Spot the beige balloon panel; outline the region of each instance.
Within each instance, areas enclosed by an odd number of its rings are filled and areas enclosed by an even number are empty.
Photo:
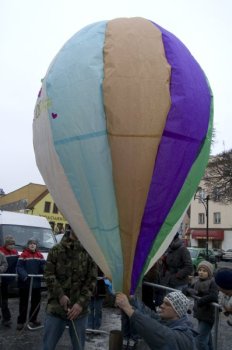
[[[119,216],[124,262],[124,290],[128,291],[130,287],[130,279],[136,245],[154,167],[157,151],[170,107],[169,83],[170,79],[170,67],[166,59],[160,31],[149,21],[139,18],[119,19],[110,21],[107,28],[104,52],[105,69],[103,86],[105,110],[107,122],[107,127],[112,158],[114,180]],[[114,37],[113,45],[109,38]],[[124,35],[128,31],[131,35]]]

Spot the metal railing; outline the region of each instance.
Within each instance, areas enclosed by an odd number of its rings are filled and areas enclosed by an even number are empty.
[[[29,330],[35,330],[39,329],[43,327],[43,325],[35,327],[30,327],[29,312],[30,308],[31,298],[33,283],[33,279],[36,278],[43,278],[43,275],[37,275],[29,274],[28,277],[30,277],[29,295],[28,299],[27,316],[26,321],[26,325]],[[214,306],[215,318],[213,329],[214,330],[213,335],[213,345],[215,350],[217,350],[218,342],[218,337],[219,319],[219,315],[220,305],[217,303],[212,303],[210,304]],[[169,292],[176,291],[178,290],[176,289],[165,286],[149,282],[144,281],[143,284],[146,285],[150,286],[153,288],[165,290]],[[0,274],[0,277],[18,277],[18,274],[8,274],[2,273],[4,274]],[[103,331],[100,333],[108,333],[104,331]],[[90,331],[90,329],[87,330]],[[99,334],[99,329],[98,332]]]
[[[29,274],[28,276],[30,279],[28,302],[27,309],[26,326],[29,330],[37,330],[44,327],[43,325],[32,327],[30,325],[30,321],[29,316],[30,308],[32,293],[33,282],[34,278],[41,278],[45,277],[41,274],[41,275],[36,274],[38,275]],[[109,332],[102,330],[91,329],[87,328],[86,331],[87,332],[95,333],[100,334],[108,334]],[[18,274],[12,274],[2,273],[4,274],[0,274],[0,281],[2,277],[15,277],[16,279],[18,278]],[[98,281],[99,280],[103,279],[103,277],[97,277]],[[66,326],[66,328],[69,328],[69,326]],[[36,306],[39,307],[39,306],[40,305]]]
[[[33,283],[34,278],[43,278],[43,275],[38,275],[29,274],[28,276],[30,279],[29,291],[28,302],[27,309],[26,326],[31,330],[35,330],[39,329],[43,327],[43,325],[42,325],[35,327],[30,327],[30,322],[29,315],[31,300],[32,291]],[[0,275],[2,281],[2,277],[13,277],[17,278],[18,276],[18,274],[10,274],[4,273]],[[36,306],[39,307],[39,306],[40,305]]]

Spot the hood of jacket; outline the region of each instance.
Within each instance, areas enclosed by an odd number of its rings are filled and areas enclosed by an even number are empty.
[[[69,237],[69,233],[65,233],[60,242],[60,244],[66,248],[71,249],[75,247],[76,248],[81,247],[80,241],[78,239],[74,240]]]
[[[175,239],[170,245],[170,250],[175,250],[182,246],[183,244],[182,240],[179,238]]]

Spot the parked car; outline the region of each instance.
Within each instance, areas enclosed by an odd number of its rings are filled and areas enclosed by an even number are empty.
[[[206,248],[192,247],[187,247],[190,253],[194,269],[194,273],[196,273],[199,263],[204,260],[207,260]],[[216,257],[213,250],[212,249],[208,249],[209,262],[210,262],[213,264],[214,268],[218,268],[217,267]]]
[[[232,261],[232,249],[228,249],[227,252],[226,250],[222,256],[222,260],[225,261]]]
[[[222,257],[225,252],[223,249],[215,248],[213,248],[213,249],[216,259],[218,262],[222,260]]]

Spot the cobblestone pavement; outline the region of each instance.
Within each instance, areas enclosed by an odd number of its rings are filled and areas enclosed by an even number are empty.
[[[13,297],[10,301],[10,306],[13,317],[13,322],[11,328],[3,327],[0,323],[0,350],[42,350],[42,346],[43,328],[36,330],[30,330],[26,328],[21,331],[16,331],[16,322],[18,311],[18,299]],[[121,325],[120,318],[120,311],[116,308],[105,307],[103,310],[103,320],[101,330],[107,332],[104,334],[91,334],[87,333],[87,338],[85,350],[92,350],[96,349],[101,350],[108,350],[109,346],[109,334],[112,329],[120,329]],[[226,317],[222,314],[220,314],[218,338],[218,345],[217,350],[231,350],[231,339],[232,327],[226,323]],[[71,348],[68,330],[65,331],[57,346],[57,350],[67,350]],[[45,313],[46,298],[44,297],[41,305],[40,318],[43,322]],[[196,320],[193,319],[194,326],[197,326]]]

